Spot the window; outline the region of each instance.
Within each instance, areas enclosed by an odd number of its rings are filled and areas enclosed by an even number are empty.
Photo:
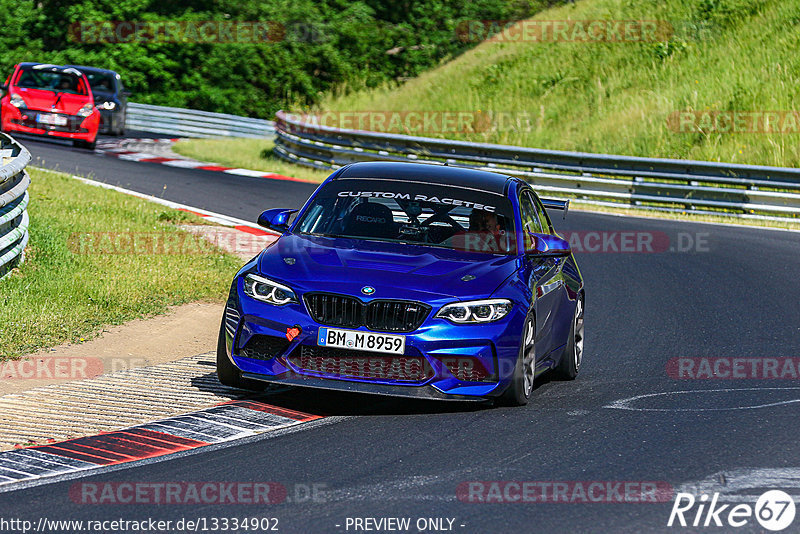
[[[85,72],[85,74],[93,91],[93,92],[110,93],[114,93],[115,82],[113,73],[95,71]]]
[[[312,203],[300,217],[294,230],[304,234],[396,242],[496,254],[508,254],[516,252],[513,243],[514,230],[512,206],[505,196],[484,191],[470,190],[427,182],[386,179],[347,179],[331,182],[316,195]]]
[[[543,233],[553,234],[552,224],[549,218],[543,205],[537,195],[534,194],[533,197],[536,209],[537,215],[543,229],[542,232]]]
[[[522,223],[525,248],[527,250],[533,247],[533,243],[529,233],[545,233],[539,219],[530,191],[526,190],[520,194],[520,211]]]
[[[83,78],[70,72],[59,70],[40,70],[32,67],[22,69],[17,78],[15,85],[22,88],[26,88],[50,91],[54,92],[87,95],[87,90]]]

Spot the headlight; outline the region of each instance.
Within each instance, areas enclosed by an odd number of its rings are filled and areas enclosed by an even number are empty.
[[[498,320],[506,316],[512,308],[512,302],[506,299],[490,299],[484,300],[471,301],[454,303],[446,305],[437,313],[436,317],[446,319],[454,323],[485,323]]]
[[[91,104],[87,104],[78,110],[77,115],[81,117],[87,117],[91,115],[95,107]]]
[[[116,105],[116,103],[111,101],[107,101],[100,104],[97,107],[107,110],[111,110],[115,109]]]
[[[18,108],[26,107],[26,103],[24,99],[20,96],[17,94],[11,94],[9,99],[9,103],[14,106]]]
[[[280,306],[293,302],[298,302],[297,298],[293,290],[286,286],[262,277],[252,274],[246,274],[244,281],[244,292],[250,297],[261,301]]]

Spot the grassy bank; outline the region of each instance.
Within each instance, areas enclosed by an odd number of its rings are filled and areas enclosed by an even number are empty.
[[[425,131],[391,128],[393,132],[564,150],[784,166],[800,166],[800,132],[800,111],[800,31],[800,4],[775,0],[672,0],[641,2],[622,0],[585,0],[543,11],[531,21],[658,20],[660,41],[654,42],[540,42],[491,39],[447,63],[400,85],[386,85],[377,89],[328,93],[316,111],[370,111],[380,118],[394,111],[467,111],[481,114],[480,131],[464,133],[457,128],[435,127]],[[248,163],[255,168],[278,167],[275,161],[261,166],[260,146],[251,148],[248,141],[205,141],[208,154],[198,149],[197,156],[218,160],[225,156],[210,148],[224,145],[228,164]],[[757,112],[745,117],[744,127],[757,132],[725,132],[726,120],[734,113]],[[675,119],[678,112],[705,113],[692,125],[682,125]],[[782,113],[765,128],[766,112]]]
[[[795,167],[800,166],[800,109],[800,59],[795,52],[800,44],[800,3],[775,0],[675,0],[632,2],[625,0],[585,0],[546,10],[529,22],[528,28],[560,21],[657,21],[656,41],[601,42],[551,38],[548,42],[492,38],[449,62],[402,84],[357,91],[346,88],[327,94],[314,112],[344,112],[342,119],[353,123],[355,111],[393,126],[390,132],[562,150]],[[481,118],[479,131],[463,132],[455,121],[449,128],[440,125],[424,131],[403,128],[403,112],[468,112]],[[229,164],[254,163],[243,158],[258,151],[247,148],[248,140],[205,141],[209,160],[214,143],[224,143]],[[281,163],[281,173],[304,177],[309,170]],[[681,113],[696,113],[694,124],[680,123]],[[736,112],[745,120],[733,128],[729,121]],[[785,226],[781,223],[764,222],[768,226]],[[335,122],[336,114],[324,115]],[[504,35],[521,35],[518,30]]]
[[[218,139],[182,139],[173,146],[173,150],[179,154],[201,161],[213,162],[225,166],[249,169],[280,174],[317,182],[321,182],[331,173],[289,163],[273,155],[272,150],[274,144],[271,140],[246,138],[246,139],[222,138]]]
[[[800,57],[795,53],[800,45],[800,5],[792,0],[673,0],[638,2],[623,0],[584,0],[571,5],[546,10],[532,20],[546,21],[631,20],[664,21],[674,29],[670,38],[663,42],[486,42],[450,62],[401,85],[326,97],[320,108],[326,110],[421,110],[480,111],[506,117],[505,125],[495,120],[487,130],[464,135],[456,131],[426,132],[422,135],[566,150],[786,166],[800,166],[800,135],[796,133],[723,133],[698,122],[704,131],[682,133],[667,122],[675,111],[800,111]],[[800,124],[780,120],[778,129],[798,133]]]
[[[170,306],[201,300],[224,300],[231,277],[241,262],[232,256],[210,248],[175,227],[176,223],[193,222],[194,216],[112,191],[86,185],[59,173],[31,170],[30,237],[26,262],[0,282],[0,360],[66,342],[78,342],[98,334],[104,325],[120,324],[132,319],[162,313]],[[143,247],[133,254],[127,247],[125,239],[139,235]],[[163,248],[147,247],[148,236],[166,244]]]

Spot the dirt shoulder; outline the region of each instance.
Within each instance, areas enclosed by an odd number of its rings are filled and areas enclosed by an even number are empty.
[[[222,314],[223,303],[191,303],[171,308],[167,314],[133,321],[117,326],[107,327],[99,337],[79,344],[66,344],[28,355],[17,361],[0,362],[0,396],[25,391],[36,387],[93,377],[113,372],[155,365],[215,350],[219,326]]]

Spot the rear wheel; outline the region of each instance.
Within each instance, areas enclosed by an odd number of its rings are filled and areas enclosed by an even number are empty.
[[[242,377],[241,372],[230,360],[227,354],[227,350],[225,338],[224,323],[223,319],[218,338],[216,365],[217,373],[219,381],[224,385],[231,387],[256,391],[262,391],[266,388],[266,384],[253,380]]]
[[[582,364],[584,345],[584,323],[583,298],[581,297],[577,300],[576,309],[573,319],[568,342],[558,366],[555,370],[556,375],[563,380],[572,380],[576,378]]]
[[[519,406],[526,405],[530,398],[533,388],[536,361],[535,354],[535,321],[533,315],[529,315],[526,319],[521,338],[519,351],[511,383],[508,388],[499,399],[500,404],[507,406]]]
[[[123,136],[125,133],[125,128],[124,117],[118,115],[115,122],[112,118],[111,122],[112,126],[109,130],[109,134],[116,136]],[[116,128],[113,128],[114,123],[116,122]]]

